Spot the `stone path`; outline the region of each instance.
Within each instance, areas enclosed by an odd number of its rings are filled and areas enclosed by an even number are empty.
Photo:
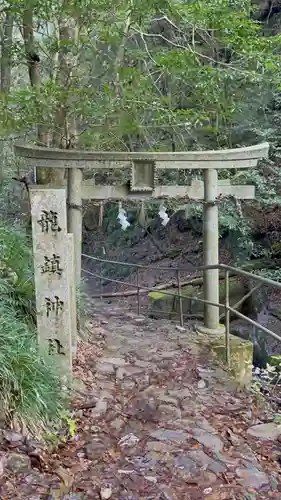
[[[77,438],[67,444],[53,460],[54,469],[60,464],[72,478],[70,495],[55,494],[60,474],[29,471],[28,475],[22,471],[20,477],[6,475],[5,498],[28,498],[32,500],[59,498],[67,499],[170,500],[205,499],[211,500],[242,499],[246,500],[276,498],[281,498],[280,467],[281,446],[276,424],[271,424],[272,436],[268,440],[267,423],[259,435],[259,427],[248,429],[260,424],[271,417],[257,410],[250,395],[234,392],[235,385],[223,370],[215,367],[206,354],[200,352],[196,334],[166,321],[154,321],[120,309],[116,306],[97,302],[93,307],[93,319],[88,325],[92,333],[91,344],[81,343],[75,374],[85,381],[77,384],[78,396],[75,401],[78,424]],[[14,497],[7,494],[12,483]]]

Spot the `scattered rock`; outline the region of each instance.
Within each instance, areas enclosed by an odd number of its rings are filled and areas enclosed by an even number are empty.
[[[206,383],[202,378],[198,383],[198,389],[204,389],[206,387]]]
[[[122,386],[121,384],[122,390],[126,391],[130,391],[134,389],[135,385],[135,382],[132,380],[125,380],[124,382],[123,380]]]
[[[198,375],[199,375],[201,379],[205,380],[209,380],[213,377],[213,373],[214,373],[212,369],[200,366],[201,365],[197,365],[197,369]]]
[[[136,318],[133,320],[137,323],[141,323],[146,321],[146,317],[144,316],[140,316]]]
[[[193,428],[191,432],[194,438],[200,443],[204,446],[210,449],[214,452],[216,453],[222,451],[223,447],[223,443],[220,438],[216,435],[210,433],[200,428]]]
[[[87,459],[95,461],[101,459],[106,450],[106,446],[104,442],[100,439],[94,439],[94,440],[86,445],[85,450],[86,457]]]
[[[203,450],[193,450],[188,453],[188,457],[189,457],[197,464],[201,467],[207,468],[207,469],[216,474],[220,474],[226,471],[226,466],[223,464],[213,459],[207,455],[205,454]]]
[[[113,364],[109,364],[104,362],[99,361],[95,366],[96,371],[100,373],[109,374],[114,374],[115,372],[115,368]]]
[[[131,433],[124,436],[120,439],[118,443],[120,447],[129,447],[133,446],[139,442],[139,438],[132,433]]]
[[[185,389],[177,389],[169,390],[168,392],[172,397],[176,397],[180,399],[191,398],[192,396],[190,390],[187,388],[183,388]]]
[[[132,462],[136,468],[143,470],[147,470],[147,469],[151,470],[154,469],[157,464],[157,462],[151,458],[149,454],[148,454],[144,456],[137,456],[132,458]]]
[[[186,328],[179,325],[176,325],[176,329],[182,332],[186,331]]]
[[[157,478],[153,476],[144,476],[145,479],[150,482],[156,484],[157,482]]]
[[[105,400],[112,401],[114,398],[112,394],[107,390],[103,390],[102,392],[101,390],[100,396],[100,400]]]
[[[99,388],[103,390],[104,391],[108,391],[109,393],[113,391],[114,391],[115,387],[115,382],[110,380],[99,380]]]
[[[124,424],[124,422],[121,418],[117,418],[113,420],[110,425],[117,431],[121,430]]]
[[[213,433],[214,433],[215,435],[216,431],[209,423],[204,417],[198,416],[196,418],[196,426],[197,426],[202,429],[208,432]]]
[[[9,448],[18,446],[24,442],[25,441],[25,437],[20,433],[15,432],[6,430],[3,431],[3,436],[5,440],[9,443]]]
[[[167,443],[159,441],[148,441],[146,445],[146,449],[149,451],[154,451],[162,453],[168,453],[172,451],[173,450],[172,446]]]
[[[83,494],[78,494],[80,493],[76,494],[64,495],[62,498],[62,500],[85,500],[85,498]],[[43,498],[41,497],[37,500],[41,500]],[[31,500],[33,499],[28,499]]]
[[[174,398],[168,395],[161,393],[159,394],[158,394],[157,398],[163,403],[171,404],[172,405],[177,406],[178,402],[177,399]]]
[[[269,423],[260,424],[250,427],[247,431],[248,434],[259,439],[266,440],[275,440],[280,436],[281,432],[281,425],[273,422],[269,422]]]
[[[97,402],[96,406],[92,409],[91,414],[94,417],[99,417],[105,414],[107,410],[108,405],[107,401],[103,400],[101,400]]]
[[[183,456],[179,456],[174,459],[174,463],[175,467],[183,470],[188,474],[193,474],[197,472],[198,468],[197,464],[192,460],[186,456],[182,455]]]
[[[257,490],[258,490],[263,486],[269,483],[269,479],[267,475],[263,472],[262,472],[255,468],[239,468],[235,470],[237,471],[236,472],[239,477],[238,482],[247,488],[253,488]]]
[[[121,367],[119,367],[116,372],[116,379],[119,380],[123,380],[124,377],[126,373],[125,369]]]
[[[150,434],[150,436],[159,441],[174,441],[179,443],[187,440],[189,436],[190,435],[184,432],[184,431],[168,429],[158,429]]]
[[[161,485],[161,489],[162,491],[159,500],[179,500],[177,496],[173,490],[173,489],[169,487],[166,485]]]
[[[130,404],[127,410],[127,414],[140,420],[144,422],[153,422],[157,420],[158,414],[158,406],[156,401],[152,398],[147,399],[139,397],[130,401]]]
[[[100,492],[100,496],[101,500],[108,500],[112,495],[112,488],[110,487],[104,487],[102,488],[101,488]]]
[[[176,357],[179,353],[179,351],[160,351],[156,354],[162,359],[171,359],[176,358]]]
[[[205,488],[203,491],[203,494],[207,495],[212,493],[212,491],[213,491],[211,487],[207,487],[209,488]]]
[[[153,367],[153,365],[149,362],[141,360],[135,360],[134,365],[134,366],[146,369],[149,369]]]
[[[19,473],[24,472],[30,469],[31,467],[31,461],[29,457],[28,456],[15,453],[12,453],[7,459],[6,463],[6,467],[14,473]]]
[[[135,381],[138,387],[139,391],[143,391],[143,390],[147,389],[147,388],[150,384],[150,376],[147,374],[143,374],[136,377],[135,376]]]
[[[89,392],[87,387],[85,383],[81,380],[77,378],[74,378],[72,381],[72,389],[74,393],[79,393],[84,395],[88,393]]]
[[[250,464],[256,468],[260,468],[260,465],[255,454],[248,444],[240,442],[236,452],[234,449],[233,456],[236,457],[242,458],[242,462],[247,468],[249,465]]]
[[[165,405],[163,404],[159,406],[159,410],[161,413],[161,417],[169,420],[172,419],[180,419],[181,417],[181,410],[178,408],[174,406],[170,405]]]
[[[141,374],[143,372],[143,368],[136,366],[131,366],[129,365],[125,367],[119,367],[116,372],[116,378],[119,380],[123,380],[123,378],[127,377],[131,377],[135,375]]]
[[[127,364],[125,360],[123,358],[117,357],[109,357],[107,358],[103,358],[99,361],[106,363],[107,364],[111,364],[115,366],[121,367],[126,365]]]

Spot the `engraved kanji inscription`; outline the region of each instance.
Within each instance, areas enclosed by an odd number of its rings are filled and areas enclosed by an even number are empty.
[[[40,225],[43,233],[48,233],[50,232],[57,233],[61,231],[61,229],[58,223],[58,213],[54,211],[50,210],[51,211],[42,210],[40,220],[37,221]]]
[[[60,341],[57,339],[48,339],[49,349],[48,353],[50,354],[48,355],[53,355],[57,354],[61,355],[65,355],[64,348]]]
[[[45,298],[46,313],[47,317],[49,317],[51,313],[55,313],[56,316],[58,316],[60,311],[62,311],[63,310],[64,302],[60,300],[58,296],[54,296],[54,300],[51,300],[49,297]]]
[[[51,258],[44,256],[44,263],[41,267],[41,274],[46,274],[44,273],[52,274],[56,274],[59,276],[61,276],[63,270],[61,269],[60,264],[60,257],[59,255],[53,254]]]

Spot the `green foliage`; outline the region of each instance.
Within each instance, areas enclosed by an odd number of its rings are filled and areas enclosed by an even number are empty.
[[[15,419],[26,426],[33,433],[41,433],[51,422],[59,419],[66,400],[61,391],[60,382],[55,373],[55,369],[52,365],[49,357],[45,359],[38,351],[36,336],[33,320],[34,316],[34,291],[31,270],[31,254],[28,239],[18,230],[9,226],[5,226],[2,221],[0,228],[1,262],[5,264],[2,268],[0,279],[0,405],[4,417],[8,420]],[[8,268],[13,274],[5,274]]]
[[[84,318],[88,316],[89,316],[91,309],[91,304],[89,296],[86,289],[86,285],[82,279],[79,286],[76,290],[77,312],[77,317],[80,318]]]
[[[44,435],[44,440],[48,445],[51,451],[55,451],[59,446],[60,444],[65,443],[69,440],[75,439],[77,430],[76,421],[69,412],[62,412],[59,420],[57,425],[53,426],[52,432],[49,432]]]
[[[221,147],[233,144],[238,138],[232,135],[240,126],[240,140],[249,120],[243,109],[250,93],[254,97],[268,89],[268,96],[279,84],[279,36],[268,37],[262,36],[262,28],[250,15],[253,3],[249,0],[234,2],[219,0],[176,2],[145,0],[118,2],[113,7],[110,1],[84,0],[63,3],[47,0],[33,6],[34,30],[37,37],[36,44],[41,60],[41,75],[40,90],[21,84],[14,86],[1,104],[2,123],[7,130],[34,131],[34,125],[55,123],[56,111],[61,104],[67,106],[68,119],[75,118],[80,132],[78,139],[81,146],[103,149],[139,149],[166,150],[175,146],[176,150],[192,147],[199,149],[206,146]],[[67,86],[61,86],[55,62],[66,48],[80,62]],[[71,39],[59,40],[56,23],[61,14],[66,20],[75,19],[80,25],[78,40]],[[25,0],[19,0],[11,6],[20,25],[25,6],[31,7]],[[17,67],[26,62],[22,39],[13,44],[17,50]],[[251,113],[260,110],[262,104],[252,100]],[[244,122],[241,130],[241,112]]]
[[[0,294],[6,296],[6,304],[16,311],[19,318],[34,324],[36,315],[33,270],[33,262],[31,248],[31,242],[20,230],[2,223],[0,226],[0,278]],[[15,280],[7,279],[7,270],[11,270],[15,275]]]
[[[269,357],[269,363],[271,366],[275,366],[278,371],[280,371],[281,365],[281,355],[274,355]]]

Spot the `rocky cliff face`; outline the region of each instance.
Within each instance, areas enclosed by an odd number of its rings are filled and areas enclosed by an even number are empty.
[[[264,32],[267,36],[277,34],[281,32],[281,0],[263,0],[261,1],[255,1],[257,8],[256,12],[254,14],[254,18],[262,22],[264,26]]]

